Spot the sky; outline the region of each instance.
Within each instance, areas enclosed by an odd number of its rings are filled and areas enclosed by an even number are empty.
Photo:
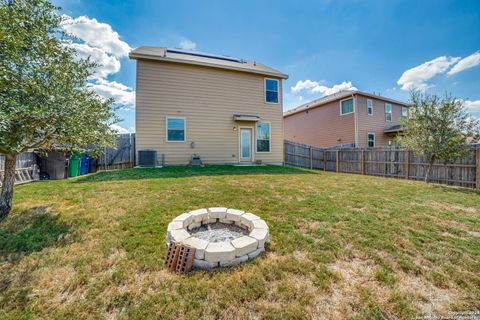
[[[120,131],[135,132],[135,61],[128,59],[128,51],[143,45],[186,49],[258,61],[289,75],[283,86],[284,111],[311,100],[345,89],[356,89],[408,102],[411,90],[421,90],[430,94],[442,95],[446,93],[463,100],[468,111],[474,116],[480,118],[480,1],[406,0],[350,1],[346,0],[288,1],[277,0],[209,1],[182,1],[133,1],[53,0],[66,18],[64,29],[77,38],[71,43],[81,57],[90,56],[100,64],[89,85],[102,96],[115,98],[121,122],[115,127]]]

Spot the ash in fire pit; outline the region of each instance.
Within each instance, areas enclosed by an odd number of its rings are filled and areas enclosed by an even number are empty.
[[[217,242],[230,241],[245,235],[248,235],[248,231],[245,229],[233,224],[229,224],[218,222],[214,223],[203,225],[197,228],[192,229],[190,232],[194,237],[211,242]]]

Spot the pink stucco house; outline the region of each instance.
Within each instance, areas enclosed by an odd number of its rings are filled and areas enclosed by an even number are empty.
[[[322,147],[328,147],[341,145],[345,146],[370,147],[395,145],[394,137],[401,132],[401,119],[408,116],[408,105],[402,102],[376,95],[358,91],[342,91],[337,93],[309,102],[284,113],[284,139],[292,141]]]

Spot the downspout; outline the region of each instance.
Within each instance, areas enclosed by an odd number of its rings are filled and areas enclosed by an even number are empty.
[[[352,94],[352,96],[354,107],[354,129],[355,131],[354,142],[356,149],[358,146],[358,121],[357,102],[357,96],[356,94]]]

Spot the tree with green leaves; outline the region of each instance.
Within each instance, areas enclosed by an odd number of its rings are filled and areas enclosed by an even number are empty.
[[[403,129],[403,135],[397,138],[400,144],[411,150],[417,155],[427,159],[428,165],[425,176],[425,182],[429,182],[434,163],[438,160],[446,164],[453,163],[458,159],[467,156],[469,149],[469,142],[475,141],[479,139],[479,124],[478,120],[472,118],[466,111],[463,101],[458,99],[453,98],[447,94],[443,97],[417,92],[412,92],[411,97],[411,104],[409,110],[409,116],[402,121]]]
[[[83,151],[87,145],[94,145],[100,148],[113,144],[114,136],[109,126],[116,121],[112,100],[105,100],[88,87],[88,80],[96,65],[89,59],[78,59],[73,49],[68,46],[68,36],[63,33],[61,26],[62,18],[58,13],[58,9],[47,0],[0,0],[0,154],[5,155],[5,165],[0,198],[0,220],[6,217],[11,210],[12,204],[16,157],[23,152],[37,150],[56,150]]]

